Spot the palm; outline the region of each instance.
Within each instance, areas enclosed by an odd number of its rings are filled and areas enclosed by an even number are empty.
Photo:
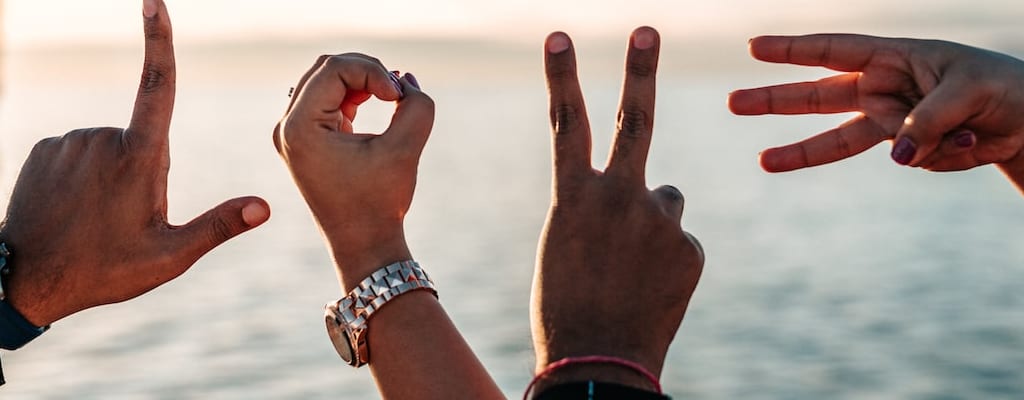
[[[916,79],[905,72],[882,67],[868,66],[857,82],[857,103],[860,107],[860,111],[883,131],[888,133],[886,139],[891,139],[902,125],[905,119],[912,109],[925,95],[923,87],[934,87],[933,84],[919,84]]]

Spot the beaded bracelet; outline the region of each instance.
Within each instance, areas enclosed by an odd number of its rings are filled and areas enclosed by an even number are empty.
[[[629,368],[642,375],[651,382],[658,394],[662,394],[662,389],[658,378],[641,365],[631,361],[620,358],[608,356],[585,356],[581,357],[571,357],[565,358],[550,364],[543,370],[534,377],[528,385],[524,394],[523,400],[528,400],[530,394],[534,387],[540,379],[554,372],[567,366],[581,364],[611,364]]]

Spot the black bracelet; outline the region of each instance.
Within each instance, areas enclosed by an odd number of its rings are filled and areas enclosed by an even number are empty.
[[[533,400],[615,400],[619,399],[640,400],[671,400],[670,397],[653,392],[617,384],[588,381],[562,384],[548,388],[533,398]]]
[[[35,326],[9,304],[6,300],[6,295],[4,291],[4,277],[10,274],[11,266],[11,253],[7,248],[6,243],[0,242],[0,348],[11,350],[16,350],[48,330],[49,326],[39,327]]]

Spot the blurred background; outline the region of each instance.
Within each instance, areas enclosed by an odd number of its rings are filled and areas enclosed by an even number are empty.
[[[271,143],[271,130],[286,106],[288,90],[319,54],[358,51],[380,57],[390,68],[413,72],[438,104],[436,126],[421,163],[419,187],[406,228],[414,254],[437,280],[445,307],[509,397],[518,397],[532,373],[527,303],[536,243],[549,200],[549,136],[540,46],[547,32],[564,29],[576,38],[582,79],[595,132],[595,166],[602,167],[614,123],[625,44],[632,27],[651,24],[663,33],[656,130],[648,173],[649,186],[673,183],[688,196],[684,226],[701,239],[709,257],[704,276],[669,356],[663,377],[664,387],[678,399],[1024,399],[1024,200],[992,166],[955,174],[934,174],[895,166],[884,144],[854,159],[806,171],[770,176],[757,167],[758,151],[831,128],[852,115],[734,117],[725,108],[726,95],[734,89],[828,76],[822,69],[760,64],[747,57],[746,40],[754,35],[841,32],[950,39],[1024,57],[1024,7],[1016,0],[937,0],[929,2],[806,0],[696,2],[651,0],[486,2],[459,0],[365,2],[313,0],[167,0],[175,26],[179,73],[169,189],[171,222],[183,223],[227,198],[253,194],[265,197],[274,209],[270,223],[213,251],[182,277],[132,302],[89,310],[56,323],[51,331],[18,352],[2,354],[8,382],[0,391],[10,399],[253,399],[377,398],[368,370],[353,371],[339,360],[324,334],[321,305],[341,296],[330,261],[305,206]],[[6,0],[3,5],[3,66],[0,99],[0,206],[4,206],[22,163],[35,141],[81,127],[126,125],[143,57],[139,0]],[[356,129],[372,133],[386,126],[392,105],[372,102],[360,114]]]

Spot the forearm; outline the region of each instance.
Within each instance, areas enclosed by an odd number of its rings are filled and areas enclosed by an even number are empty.
[[[441,305],[428,291],[416,291],[401,296],[390,302],[373,316],[368,340],[372,361],[370,365],[382,397],[386,399],[430,399],[451,398],[500,399],[504,398],[497,386],[456,328]]]
[[[429,291],[420,290],[405,293],[393,299],[374,313],[368,323],[369,365],[383,399],[429,399],[452,398],[495,399],[504,398],[497,386],[459,332],[437,299]],[[393,234],[378,236],[378,246],[370,246],[356,239],[339,240],[357,237],[353,235],[328,235],[328,242],[335,260],[340,281],[345,291],[349,292],[362,280],[381,267],[399,261],[412,259],[401,228],[389,229]]]

